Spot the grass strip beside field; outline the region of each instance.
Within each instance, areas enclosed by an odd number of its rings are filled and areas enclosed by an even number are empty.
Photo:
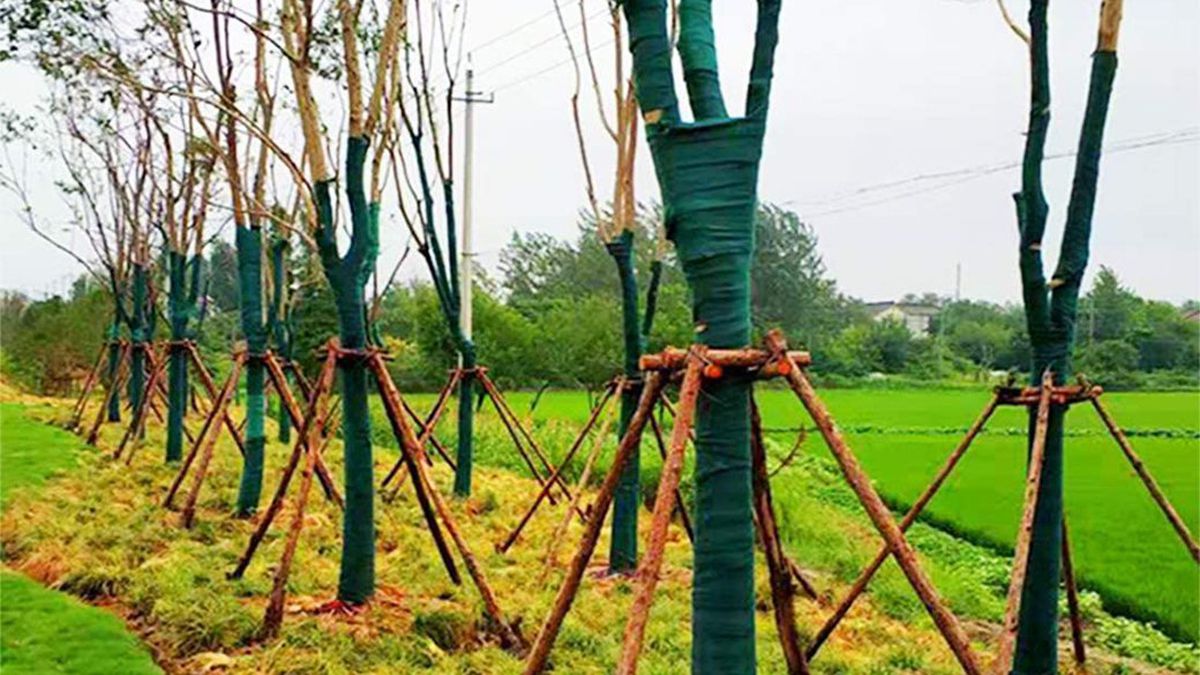
[[[46,588],[16,572],[0,568],[0,670],[6,675],[40,675],[49,671],[82,675],[118,673],[133,675],[160,673],[149,653],[114,614],[88,605],[68,595]],[[4,508],[11,494],[28,489],[36,489],[52,477],[75,466],[83,444],[74,436],[60,429],[27,418],[21,405],[0,403],[0,509]]]

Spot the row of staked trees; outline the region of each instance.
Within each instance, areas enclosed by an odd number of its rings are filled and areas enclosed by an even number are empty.
[[[61,244],[34,215],[18,171],[7,172],[3,185],[25,200],[27,224],[77,259],[110,294],[109,340],[126,339],[132,346],[130,398],[140,397],[161,312],[173,344],[194,338],[204,319],[203,253],[214,231],[230,220],[234,228],[240,330],[251,353],[292,346],[288,242],[301,246],[323,275],[342,349],[361,350],[383,343],[380,321],[390,280],[380,290],[378,267],[383,209],[399,214],[425,266],[445,338],[466,370],[460,383],[457,495],[471,493],[474,342],[459,316],[465,296],[457,245],[453,105],[466,17],[461,7],[431,0],[372,4],[341,0],[321,5],[304,0],[190,3],[156,0],[126,4],[86,0],[68,3],[29,3],[9,17],[10,41],[0,54],[34,62],[53,82],[53,106],[42,128],[70,176],[62,182],[76,223],[92,249],[86,257]],[[637,399],[637,358],[647,347],[665,278],[676,274],[686,288],[688,341],[720,349],[750,345],[756,328],[751,309],[767,324],[786,321],[788,292],[807,304],[793,331],[819,349],[824,324],[837,327],[846,307],[821,275],[788,279],[795,261],[815,259],[815,249],[788,252],[769,236],[756,238],[761,218],[787,220],[785,213],[759,208],[756,185],[770,102],[781,0],[758,0],[750,75],[743,105],[727,106],[720,82],[710,1],[681,0],[676,14],[665,0],[625,0],[610,5],[616,41],[633,53],[630,73],[617,69],[610,102],[594,81],[598,118],[613,142],[616,171],[610,191],[599,191],[587,158],[580,104],[585,71],[595,79],[591,44],[568,44],[577,76],[571,103],[586,177],[586,225],[610,261],[618,304],[622,371],[633,385],[622,393],[621,429],[626,427]],[[1017,209],[1025,322],[1035,386],[1048,374],[1060,386],[1071,376],[1103,133],[1115,71],[1121,0],[1104,0],[1060,259],[1047,280],[1040,253],[1048,213],[1040,175],[1050,108],[1046,0],[1031,0],[1028,30],[1009,22],[1028,46],[1031,71],[1029,122]],[[754,540],[750,468],[750,376],[732,373],[704,381],[696,416],[696,525],[693,575],[692,670],[706,674],[755,670]],[[1042,673],[1056,670],[1064,405],[1050,412],[1043,475],[1016,640],[1013,673]],[[340,360],[345,496],[338,601],[354,606],[374,593],[374,483],[366,364],[360,357]],[[509,302],[520,312],[540,311],[545,284],[564,283],[553,251],[539,251],[536,240],[516,241],[506,262]],[[252,360],[246,376],[247,448],[237,511],[252,514],[262,491],[266,411],[263,369]],[[624,573],[637,565],[637,461],[622,479],[612,518],[611,571]],[[188,367],[181,351],[170,349],[167,461],[179,459]],[[662,212],[640,216],[631,181],[639,130],[643,132],[656,170]],[[9,118],[5,134],[32,136],[31,125]],[[686,106],[676,93],[675,52],[686,88]],[[112,351],[108,376],[114,382],[119,352]],[[568,19],[556,4],[565,38]],[[668,270],[666,240],[675,245]],[[343,126],[329,112],[344,109]]]

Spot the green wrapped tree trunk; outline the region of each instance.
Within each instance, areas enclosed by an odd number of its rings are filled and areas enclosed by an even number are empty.
[[[668,238],[672,239],[692,294],[694,323],[698,342],[716,348],[746,347],[750,339],[750,265],[753,252],[758,169],[765,126],[777,33],[779,0],[759,0],[755,44],[744,117],[726,117],[720,89],[708,0],[684,0],[680,5],[679,49],[695,122],[681,122],[674,87],[665,0],[624,0],[624,10],[629,29],[636,90],[662,196]],[[749,673],[755,670],[754,534],[752,521],[749,404],[752,382],[744,373],[728,372],[720,379],[704,381],[696,416],[696,522],[693,577],[692,671],[696,673]]]
[[[261,357],[266,353],[268,337],[264,322],[262,275],[262,230],[256,223],[248,227],[236,227],[236,244],[242,331],[247,343],[247,349],[250,356],[246,364],[246,420],[243,465],[236,509],[238,517],[248,517],[257,510],[261,496],[264,469],[266,400],[265,387],[265,365]]]
[[[626,230],[606,246],[616,265],[620,282],[622,307],[622,329],[624,353],[623,372],[627,380],[638,383],[622,391],[618,438],[624,437],[641,396],[639,358],[645,346],[639,328],[637,283],[633,265],[633,231]],[[635,451],[624,468],[613,501],[609,561],[610,573],[625,573],[633,571],[637,564],[637,527],[640,504],[640,452]]]
[[[288,282],[286,254],[288,246],[287,239],[280,238],[273,242],[271,247],[273,284],[272,302],[268,322],[272,331],[276,354],[286,363],[290,363],[292,358],[292,343],[290,329],[290,313],[285,303],[286,287]],[[290,443],[291,418],[285,406],[281,403],[278,408],[277,421],[279,442],[286,444]],[[284,374],[286,385],[290,386],[291,372],[285,369]]]
[[[471,493],[471,483],[473,460],[474,391],[475,377],[473,370],[477,365],[477,358],[473,342],[461,341],[460,348],[461,366],[465,371],[458,384],[457,441],[454,494],[459,497],[468,497]]]
[[[1091,78],[1059,261],[1050,283],[1045,282],[1041,252],[1048,211],[1042,183],[1041,169],[1050,115],[1050,97],[1046,15],[1048,0],[1033,0],[1030,7],[1031,105],[1023,165],[1021,191],[1015,194],[1020,240],[1019,257],[1026,317],[1032,350],[1031,383],[1038,386],[1046,369],[1053,372],[1055,385],[1064,385],[1071,376],[1079,293],[1088,258],[1091,226],[1105,122],[1117,63],[1115,50],[1099,49],[1093,55]],[[1058,594],[1061,565],[1063,502],[1063,435],[1066,406],[1052,404],[1047,428],[1043,464],[1020,608],[1012,672],[1021,675],[1041,675],[1058,672]],[[1027,441],[1032,445],[1037,412],[1030,410]]]
[[[152,314],[153,308],[148,307],[149,284],[148,271],[144,264],[139,263],[132,266],[132,309],[129,319],[131,346],[130,371],[128,395],[133,411],[141,406],[146,380],[146,351],[150,346],[152,330],[148,314]]]
[[[110,389],[118,388],[117,377],[121,355],[121,348],[118,342],[120,335],[120,319],[115,317],[107,333],[108,339],[108,345],[105,381]],[[108,402],[107,417],[107,422],[119,422],[121,417],[120,413],[121,407],[119,390],[112,392]],[[115,302],[119,305],[120,301],[118,298]],[[116,314],[120,315],[119,307]]]
[[[189,264],[184,253],[169,250],[167,256],[169,283],[168,305],[170,322],[171,340],[176,343],[194,338],[190,323],[198,314],[198,299],[200,284],[201,264],[198,256],[193,258]],[[166,462],[174,462],[182,460],[184,433],[184,422],[189,394],[188,371],[188,354],[182,347],[173,345],[168,351],[168,406]]]
[[[355,605],[365,602],[374,594],[374,483],[368,400],[368,374],[365,360],[347,356],[339,361],[342,387],[342,428],[345,462],[345,509],[343,515],[343,545],[339,580],[338,599]],[[346,192],[351,214],[351,243],[344,257],[338,255],[330,192],[331,181],[319,181],[315,187],[320,228],[317,239],[323,269],[333,291],[337,310],[341,346],[345,349],[363,349],[367,344],[364,288],[370,264],[368,257],[378,250],[370,242],[369,211],[363,180],[363,167],[369,142],[364,137],[351,137],[348,141],[346,156]]]

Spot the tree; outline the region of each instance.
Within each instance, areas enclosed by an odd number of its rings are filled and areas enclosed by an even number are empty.
[[[1071,358],[1075,339],[1078,297],[1087,260],[1104,128],[1117,64],[1116,49],[1122,6],[1122,0],[1102,0],[1097,47],[1092,57],[1092,70],[1059,260],[1048,284],[1044,276],[1041,251],[1048,211],[1041,175],[1050,110],[1050,96],[1046,17],[1048,0],[1031,0],[1028,36],[1012,23],[1012,28],[1028,43],[1031,68],[1031,92],[1028,129],[1023,160],[1021,190],[1014,195],[1019,232],[1019,261],[1027,326],[1033,354],[1031,374],[1035,386],[1049,370],[1056,385],[1064,385],[1071,374]],[[1061,559],[1064,405],[1052,405],[1045,437],[1044,459],[1029,550],[1027,573],[1021,594],[1015,650],[1012,662],[1014,674],[1055,672],[1057,668],[1058,591]],[[1032,447],[1036,424],[1036,411],[1030,410],[1028,438]]]
[[[680,5],[678,47],[695,123],[682,122],[675,88],[665,0],[626,0],[622,5],[628,27],[637,97],[663,200],[667,236],[672,240],[691,291],[696,340],[711,347],[742,347],[750,341],[750,271],[754,249],[754,230],[758,169],[766,123],[778,25],[779,0],[760,0],[744,117],[727,115],[719,82],[710,4],[705,0]],[[751,474],[749,409],[752,380],[738,374],[705,381],[696,416],[696,520],[693,587],[692,672],[751,672],[755,669],[754,542],[751,508]]]

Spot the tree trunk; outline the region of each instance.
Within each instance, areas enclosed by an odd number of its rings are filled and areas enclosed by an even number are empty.
[[[256,511],[260,502],[264,469],[266,400],[265,391],[265,365],[260,357],[267,349],[267,334],[264,323],[262,279],[262,230],[253,223],[250,227],[239,227],[236,231],[236,241],[242,330],[247,342],[248,357],[246,369],[246,420],[243,465],[236,510],[238,517],[247,517]]]
[[[290,330],[290,313],[286,305],[286,286],[288,282],[286,253],[288,244],[286,239],[279,239],[272,244],[273,295],[269,321],[273,334],[275,351],[285,364],[290,363],[292,356],[292,348]],[[278,440],[284,444],[290,444],[291,419],[286,407],[281,403],[278,408],[277,424],[278,428]],[[290,386],[291,371],[284,369],[284,384]]]
[[[639,360],[644,344],[639,329],[637,284],[633,264],[633,232],[626,230],[606,246],[615,263],[620,281],[622,308],[622,328],[624,352],[623,371],[630,385],[621,392],[621,406],[617,438],[623,438],[639,402],[641,392]],[[609,568],[612,573],[630,572],[636,569],[638,553],[637,523],[641,504],[639,480],[640,476],[640,451],[636,446],[624,468],[614,496],[609,559]]]
[[[759,0],[755,40],[744,117],[727,117],[720,89],[709,1],[695,0],[679,7],[679,52],[695,123],[681,122],[675,88],[664,0],[627,0],[623,3],[633,57],[635,85],[664,205],[667,235],[674,243],[692,295],[696,341],[714,348],[742,348],[750,339],[750,265],[753,256],[757,182],[777,36],[779,0]],[[693,575],[692,672],[697,673],[753,673],[756,667],[755,646],[754,547],[749,416],[751,378],[731,368],[722,377],[704,380],[696,417],[696,522]]]
[[[147,318],[148,272],[144,264],[134,264],[132,274],[133,278],[132,289],[132,315],[130,319],[131,352],[128,394],[132,410],[139,410],[144,392],[146,369],[146,349],[150,348],[150,327]]]
[[[1022,176],[1022,191],[1015,194],[1020,235],[1020,264],[1026,317],[1033,355],[1031,383],[1038,386],[1046,369],[1053,372],[1055,386],[1064,385],[1071,375],[1078,296],[1086,266],[1104,128],[1116,67],[1115,38],[1121,3],[1110,0],[1103,5],[1116,7],[1115,20],[1102,8],[1101,45],[1093,55],[1092,71],[1059,261],[1049,284],[1043,273],[1041,249],[1048,211],[1042,185],[1041,168],[1049,120],[1050,97],[1046,15],[1047,0],[1033,0],[1030,7],[1031,105]],[[1043,467],[1022,593],[1012,673],[1023,675],[1038,675],[1056,672],[1058,644],[1058,596],[1061,565],[1063,506],[1063,432],[1066,407],[1057,403],[1051,407],[1046,434]],[[1030,413],[1028,437],[1032,445],[1036,422],[1034,411]],[[1106,28],[1111,29],[1111,42],[1105,43]]]
[[[454,489],[454,494],[459,497],[468,497],[471,493],[471,484],[473,460],[474,394],[475,374],[472,370],[477,366],[476,355],[473,343],[467,343],[460,347],[461,365],[464,371],[459,381],[457,420],[457,444]]]
[[[345,507],[343,514],[343,545],[337,599],[350,604],[362,604],[374,594],[375,529],[374,524],[374,482],[368,399],[368,371],[365,359],[351,354],[339,359],[342,384],[342,429],[344,445]],[[318,245],[324,271],[333,290],[337,310],[341,348],[361,351],[367,344],[364,289],[370,267],[368,258],[379,251],[371,242],[369,210],[363,183],[363,166],[369,142],[363,137],[350,137],[346,152],[346,192],[351,214],[351,243],[344,257],[338,254],[329,192],[331,181],[322,181],[315,185],[321,230],[318,234]]]
[[[119,388],[117,377],[121,354],[121,347],[118,341],[120,334],[120,319],[114,319],[108,334],[109,342],[106,369],[106,381],[108,389]],[[119,391],[113,391],[108,399],[107,422],[119,422],[121,417],[120,413],[121,407]]]

